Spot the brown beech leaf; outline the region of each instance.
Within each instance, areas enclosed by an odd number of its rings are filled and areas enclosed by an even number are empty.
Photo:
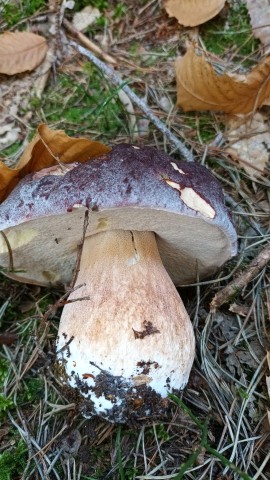
[[[227,119],[227,132],[226,136],[230,146],[225,149],[231,156],[235,158],[248,174],[253,178],[258,177],[262,177],[269,161],[270,141],[270,134],[268,124],[268,117],[256,112],[251,118],[249,116],[242,118],[234,116]]]
[[[14,32],[16,33],[6,32],[0,35],[0,73],[11,75],[35,69],[40,64],[44,58],[48,49],[48,46],[45,38],[30,32]]]
[[[3,201],[21,179],[27,174],[37,172],[45,168],[49,168],[58,164],[58,162],[65,163],[78,162],[83,163],[98,155],[104,154],[110,151],[110,148],[101,143],[89,140],[85,138],[73,138],[66,135],[64,131],[60,130],[53,131],[47,125],[43,124],[38,127],[38,131],[36,135],[30,143],[14,169],[8,167],[2,162],[0,162],[0,201]]]
[[[203,110],[222,111],[235,114],[241,113],[246,114],[251,112],[265,104],[269,101],[270,91],[270,56],[265,58],[262,62],[257,65],[247,74],[236,74],[228,73],[218,74],[213,67],[207,60],[206,55],[197,55],[193,47],[189,48],[184,56],[176,60],[177,96],[177,105],[181,107],[186,111],[197,110]]]
[[[167,0],[164,6],[167,12],[170,17],[175,17],[181,25],[193,27],[204,23],[218,14],[224,6],[226,0]]]
[[[262,44],[265,48],[265,50],[269,52],[270,46],[270,17],[269,0],[246,0],[246,2],[251,21],[253,31],[253,35],[260,40]]]

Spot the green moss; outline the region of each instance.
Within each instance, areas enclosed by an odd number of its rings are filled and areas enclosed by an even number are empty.
[[[7,410],[13,409],[14,405],[13,401],[11,398],[7,398],[2,392],[0,395],[0,420],[2,420],[6,415]],[[0,391],[4,391],[3,390],[4,383],[7,377],[9,369],[8,361],[2,358],[0,358]],[[1,480],[1,476],[0,479]]]
[[[210,21],[200,27],[200,33],[207,50],[214,53],[214,54],[221,55],[228,51],[232,53],[235,51],[240,56],[245,57],[253,53],[257,49],[259,42],[253,37],[252,30],[250,23],[250,19],[246,5],[242,4],[240,5],[235,5],[229,8],[227,18],[217,17]]]
[[[23,17],[22,12],[19,6],[19,5],[11,3],[6,3],[3,7],[2,16],[4,20],[7,24],[8,26],[12,26],[16,24]]]
[[[7,2],[2,5],[2,14],[3,18],[10,27],[14,25],[24,18],[32,16],[35,13],[46,4],[45,0],[21,0],[18,4],[14,2],[15,3]]]
[[[59,75],[57,83],[49,88],[41,103],[42,111],[48,124],[56,123],[58,128],[63,128],[69,135],[80,134],[88,130],[96,131],[99,139],[115,138],[118,135],[127,135],[127,128],[128,122],[125,111],[122,104],[118,98],[118,89],[111,86],[91,64],[86,64],[81,75],[77,79],[64,74]]]
[[[114,19],[121,19],[126,15],[128,8],[127,6],[120,2],[115,6],[113,14],[113,16]]]
[[[30,378],[25,381],[23,391],[19,394],[18,399],[18,403],[22,403],[29,402],[33,403],[37,402],[44,397],[44,383],[42,379],[43,378]]]
[[[168,441],[170,440],[170,436],[165,428],[164,424],[161,423],[156,426],[156,434],[158,439],[164,442],[164,441]]]
[[[4,416],[6,415],[6,411],[12,409],[14,406],[13,400],[4,396],[3,394],[0,394],[0,420]]]
[[[13,480],[16,478],[21,478],[21,474],[23,473],[27,462],[27,450],[25,445],[22,440],[18,440],[14,445],[14,446],[0,454],[0,480]]]
[[[201,142],[205,144],[209,143],[217,135],[216,120],[211,112],[201,112],[199,116],[196,112],[188,112],[185,117],[185,121],[186,125],[190,127],[195,130],[196,130],[197,134],[197,141]],[[218,127],[220,131],[222,126],[219,122]]]
[[[4,382],[8,372],[9,366],[8,368],[8,363],[5,359],[1,358],[0,359],[0,390],[2,390]]]
[[[106,10],[109,6],[109,1],[107,0],[78,0],[75,2],[74,11],[80,11],[85,7],[90,5],[91,6],[96,8],[102,12]]]
[[[9,157],[15,154],[21,146],[21,144],[20,142],[16,142],[14,143],[5,149],[1,151],[1,156],[5,158],[8,157]]]

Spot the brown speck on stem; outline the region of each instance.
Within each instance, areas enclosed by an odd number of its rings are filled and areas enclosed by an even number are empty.
[[[135,339],[143,339],[147,336],[148,336],[159,333],[161,332],[150,322],[144,321],[144,330],[140,331],[137,331],[133,329],[133,331]]]

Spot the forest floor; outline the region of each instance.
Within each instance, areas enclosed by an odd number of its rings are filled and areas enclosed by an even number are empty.
[[[39,85],[40,71],[9,76],[1,74],[0,149],[3,162],[13,168],[40,123],[46,123],[52,129],[61,129],[73,137],[83,136],[110,146],[128,142],[160,148],[175,158],[182,158],[177,148],[140,107],[119,93],[121,89],[96,66],[68,44],[71,39],[88,48],[84,38],[93,40],[102,49],[101,59],[111,67],[164,125],[193,152],[196,163],[203,163],[222,184],[239,238],[239,252],[211,279],[178,289],[193,323],[196,339],[196,357],[188,385],[181,395],[171,397],[168,415],[158,421],[137,427],[113,425],[97,418],[88,420],[82,417],[77,405],[68,400],[53,368],[55,345],[61,309],[55,307],[64,292],[63,288],[49,288],[18,283],[2,275],[0,279],[0,324],[2,333],[0,355],[0,480],[33,479],[55,480],[160,479],[220,480],[255,479],[270,479],[270,430],[267,407],[269,403],[266,379],[268,368],[270,297],[270,275],[265,266],[214,311],[209,308],[214,295],[245,271],[269,241],[269,170],[259,177],[250,175],[236,159],[227,152],[227,118],[222,112],[185,112],[176,106],[175,58],[184,54],[189,42],[199,42],[203,48],[243,68],[249,68],[260,61],[262,52],[259,42],[253,37],[245,2],[230,2],[219,15],[198,28],[184,28],[173,18],[169,18],[160,1],[151,1],[129,1],[77,1],[73,9],[60,10],[61,2],[46,2],[42,0],[3,2],[0,31],[29,30],[47,37],[52,54],[44,84]],[[83,32],[83,39],[72,35],[70,26],[75,13],[90,4],[98,9],[100,17]],[[268,116],[270,107],[265,106],[262,113]]]

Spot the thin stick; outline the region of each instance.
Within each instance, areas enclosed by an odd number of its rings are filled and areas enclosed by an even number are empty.
[[[2,230],[0,233],[5,241],[9,256],[9,264],[8,271],[14,271],[13,255],[11,246],[9,241],[6,235]]]
[[[270,244],[267,244],[265,248],[256,256],[246,270],[238,275],[235,280],[231,282],[224,288],[217,293],[212,300],[210,306],[211,311],[215,310],[224,304],[230,301],[231,297],[233,297],[236,293],[241,291],[249,282],[253,280],[256,276],[267,264],[270,260]]]
[[[118,64],[117,63],[117,61],[112,57],[105,52],[97,45],[93,42],[81,32],[76,29],[66,18],[64,18],[62,23],[66,29],[84,45],[84,46],[95,54],[101,57],[105,62],[114,65]]]
[[[88,228],[89,220],[89,210],[86,210],[85,213],[83,228],[82,240],[78,246],[77,258],[72,280],[70,285],[69,288],[70,294],[72,289],[74,289],[77,279],[80,269],[81,258],[87,229]]]
[[[70,41],[70,45],[75,48],[78,52],[86,57],[98,68],[108,77],[113,84],[121,87],[123,91],[127,94],[133,103],[137,105],[144,113],[147,117],[175,146],[179,150],[180,154],[184,157],[186,161],[194,161],[192,152],[166,127],[164,123],[157,118],[153,113],[151,109],[146,105],[144,101],[133,92],[125,83],[120,76],[115,73],[113,69],[100,60],[91,52],[74,41]]]

